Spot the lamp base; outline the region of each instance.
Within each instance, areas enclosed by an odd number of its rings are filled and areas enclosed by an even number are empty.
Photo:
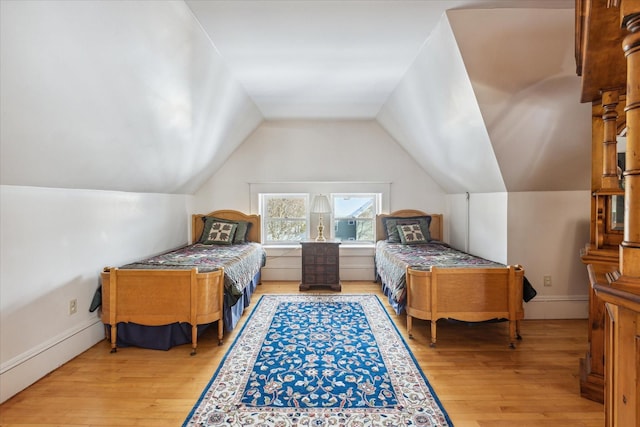
[[[320,219],[320,222],[318,226],[318,234],[315,240],[317,242],[325,242],[326,240],[323,234],[323,231],[324,227],[322,221],[322,216]]]

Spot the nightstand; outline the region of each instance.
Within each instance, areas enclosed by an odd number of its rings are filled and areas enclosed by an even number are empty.
[[[302,242],[302,280],[299,287],[300,291],[308,290],[314,288],[328,287],[333,290],[337,291],[341,291],[341,284],[339,276],[339,242]]]

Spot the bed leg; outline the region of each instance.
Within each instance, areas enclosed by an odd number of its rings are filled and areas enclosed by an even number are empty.
[[[407,331],[409,339],[413,339],[412,330],[412,317],[411,315],[407,315]]]
[[[431,320],[431,340],[430,344],[429,344],[432,348],[436,346],[436,320]]]
[[[192,326],[192,349],[191,356],[193,356],[196,354],[197,342],[198,334],[197,325],[195,324],[193,325]]]
[[[516,349],[515,342],[517,338],[517,328],[516,323],[518,322],[511,320],[509,320],[509,331],[510,345],[509,345],[511,349]]]
[[[516,339],[518,340],[522,340],[522,335],[521,337],[520,330],[521,322],[522,321],[518,320],[516,322]]]
[[[115,324],[111,326],[110,336],[111,340],[111,353],[116,353],[117,351],[117,327]]]

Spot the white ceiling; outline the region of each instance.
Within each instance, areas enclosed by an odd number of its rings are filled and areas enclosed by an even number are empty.
[[[447,193],[522,191],[588,190],[590,183],[590,106],[579,102],[579,78],[575,74],[573,54],[574,0],[258,1],[160,0],[94,1],[62,0],[22,1],[0,0],[0,184],[187,194],[193,194],[206,183],[244,140],[265,120],[301,119],[376,120]]]
[[[479,0],[355,1],[229,1],[185,0],[234,76],[244,87],[266,119],[305,118],[374,118],[410,67],[435,26],[446,10],[470,8],[479,9],[506,8],[573,8],[574,0],[505,0],[491,1]],[[538,35],[546,23],[533,20],[529,23]],[[469,30],[485,32],[480,21]],[[494,28],[487,28],[486,33],[493,33]]]

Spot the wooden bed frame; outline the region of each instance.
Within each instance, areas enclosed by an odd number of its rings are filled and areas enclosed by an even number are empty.
[[[520,339],[520,320],[524,318],[523,297],[523,285],[524,269],[518,265],[501,268],[442,268],[432,267],[430,271],[415,270],[408,266],[406,273],[406,287],[407,301],[406,305],[408,334],[412,339],[412,318],[431,321],[431,341],[430,346],[434,347],[436,343],[436,325],[438,319],[448,318],[461,321],[474,322],[498,319],[505,319],[509,321],[509,332],[510,346],[514,349],[516,340]],[[389,214],[382,214],[377,216],[377,240],[385,239],[386,233],[383,226],[382,218],[386,217],[431,216],[430,234],[433,240],[442,240],[443,220],[442,214],[429,214],[416,210],[400,210]]]
[[[117,352],[117,324],[121,322],[131,322],[146,326],[158,326],[181,322],[190,324],[192,328],[192,355],[196,355],[197,341],[197,326],[218,321],[218,342],[222,345],[223,333],[224,269],[200,274],[196,268],[189,270],[165,270],[121,269],[107,266],[101,274],[102,282],[102,323],[111,326],[110,336],[112,352]],[[212,216],[223,219],[248,221],[252,224],[248,233],[248,240],[260,243],[261,224],[259,215],[249,215],[233,210],[218,210],[205,215],[197,214],[192,216],[192,233],[191,242],[195,243],[202,233],[204,226],[203,217]]]

